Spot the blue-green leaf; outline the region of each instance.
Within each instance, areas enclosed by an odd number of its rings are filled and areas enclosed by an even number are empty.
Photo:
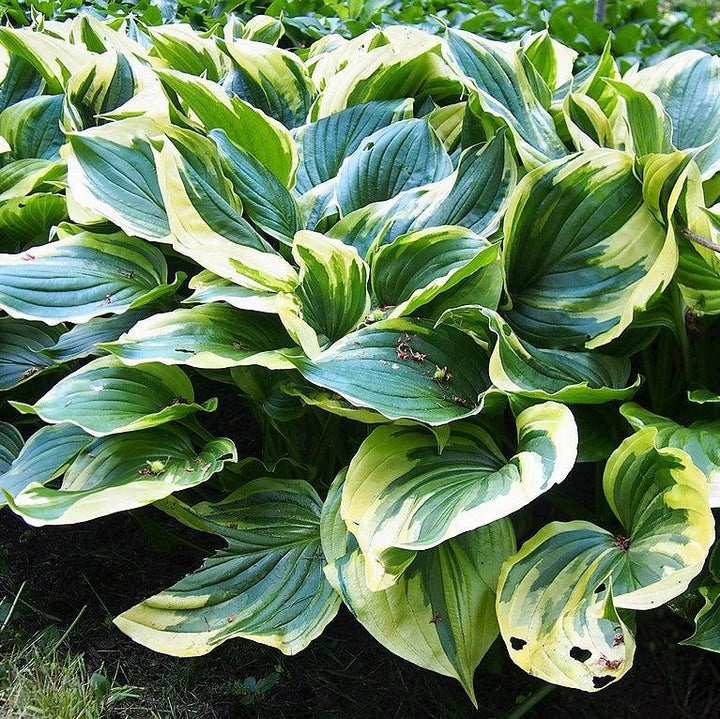
[[[200,528],[218,534],[228,545],[204,562],[202,567],[166,590],[129,609],[115,619],[116,625],[137,642],[155,650],[175,656],[196,656],[204,654],[230,638],[244,638],[277,648],[288,655],[299,652],[318,636],[337,613],[339,599],[323,574],[324,559],[320,543],[320,498],[308,483],[296,480],[258,479],[248,483],[220,502],[199,504],[190,510]]]

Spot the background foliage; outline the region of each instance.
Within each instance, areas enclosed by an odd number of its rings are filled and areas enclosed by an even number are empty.
[[[613,33],[613,55],[630,63],[638,59],[653,61],[691,47],[714,51],[719,47],[720,35],[717,4],[711,0],[677,0],[671,3],[652,0],[608,0],[603,22],[595,21],[595,0],[500,0],[496,2],[441,2],[426,0],[411,3],[385,0],[342,2],[311,0],[277,0],[271,3],[248,0],[242,3],[176,0],[141,0],[137,2],[83,2],[79,0],[63,0],[59,2],[8,0],[5,9],[6,16],[15,24],[24,25],[35,12],[49,19],[65,20],[87,10],[101,16],[121,17],[131,15],[150,26],[175,21],[189,22],[198,29],[208,29],[219,23],[224,23],[231,12],[244,21],[260,13],[284,18],[287,34],[284,44],[304,45],[331,32],[348,37],[356,36],[373,26],[401,23],[413,25],[432,32],[441,32],[444,25],[465,29],[490,37],[507,40],[521,37],[527,30],[538,31],[548,27],[554,38],[588,56],[585,62],[601,52],[609,30]]]

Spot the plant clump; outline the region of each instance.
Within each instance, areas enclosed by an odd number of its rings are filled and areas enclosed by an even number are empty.
[[[116,617],[117,628],[142,645],[173,656],[201,656],[229,639],[250,639],[293,655],[319,637],[344,602],[364,628],[390,651],[419,666],[457,679],[474,702],[473,672],[499,634],[515,664],[547,682],[598,692],[633,667],[636,612],[694,606],[695,632],[685,643],[719,652],[720,584],[712,509],[720,506],[720,387],[714,365],[720,298],[720,58],[695,48],[631,69],[614,59],[611,43],[584,57],[543,29],[503,42],[453,27],[438,34],[400,23],[350,36],[328,33],[297,53],[284,47],[285,23],[263,15],[196,30],[187,23],[156,25],[79,14],[71,20],[0,29],[0,387],[4,395],[0,440],[0,502],[33,526],[73,524],[150,505],[225,544],[195,571]],[[250,424],[261,433],[260,457],[247,452]],[[245,415],[226,412],[227,395],[241,395]]]

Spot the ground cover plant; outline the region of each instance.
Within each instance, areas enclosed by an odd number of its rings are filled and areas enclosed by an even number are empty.
[[[473,672],[499,634],[516,665],[547,682],[594,692],[621,678],[633,666],[637,615],[667,604],[697,625],[687,644],[717,652],[720,581],[712,509],[720,503],[716,316],[720,309],[720,86],[720,59],[701,50],[686,50],[647,67],[619,67],[608,42],[592,62],[542,30],[505,43],[453,28],[440,35],[397,24],[349,39],[330,34],[295,54],[281,47],[285,26],[270,15],[230,21],[203,33],[184,25],[147,26],[80,15],[74,20],[0,29],[0,238],[0,287],[3,412],[0,489],[7,508],[34,526],[76,524],[149,505],[224,544],[199,569],[114,618],[118,629],[149,648],[178,657],[203,655],[229,639],[250,639],[294,655],[320,636],[343,603],[376,640],[403,659],[458,680],[474,702]],[[251,416],[238,421],[260,429],[262,447],[254,458],[224,398],[240,393]]]
[[[286,34],[280,41],[283,47],[303,47],[331,33],[351,38],[372,28],[396,24],[410,25],[435,34],[442,34],[445,27],[454,27],[499,40],[519,39],[528,31],[537,32],[549,28],[553,37],[581,53],[580,62],[586,64],[601,53],[607,39],[611,40],[613,54],[624,70],[638,60],[655,62],[689,48],[716,52],[720,44],[720,10],[714,0],[676,0],[671,3],[647,0],[500,0],[496,2],[451,0],[422,0],[410,3],[399,0],[342,3],[335,0],[247,0],[240,2],[200,0],[64,0],[57,2],[38,0],[10,0],[0,10],[11,24],[18,26],[30,25],[35,18],[66,21],[86,11],[100,18],[111,17],[152,26],[181,21],[192,24],[195,29],[206,31],[223,24],[233,15],[245,22],[262,13],[282,20]]]

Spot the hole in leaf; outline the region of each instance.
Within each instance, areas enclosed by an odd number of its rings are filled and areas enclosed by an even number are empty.
[[[593,678],[593,686],[598,689],[605,687],[617,678],[609,674],[601,677],[595,676]]]
[[[528,641],[515,637],[510,637],[510,643],[512,648],[518,651],[524,648]]]
[[[577,646],[573,646],[569,653],[571,658],[582,663],[586,662],[592,655],[592,652],[586,649],[583,649]]]
[[[375,144],[374,142],[370,142],[366,144],[364,148],[365,151],[372,150],[370,149],[374,148]]]
[[[604,591],[606,589],[606,585],[604,582],[600,584],[595,588],[594,593],[597,594]]]

